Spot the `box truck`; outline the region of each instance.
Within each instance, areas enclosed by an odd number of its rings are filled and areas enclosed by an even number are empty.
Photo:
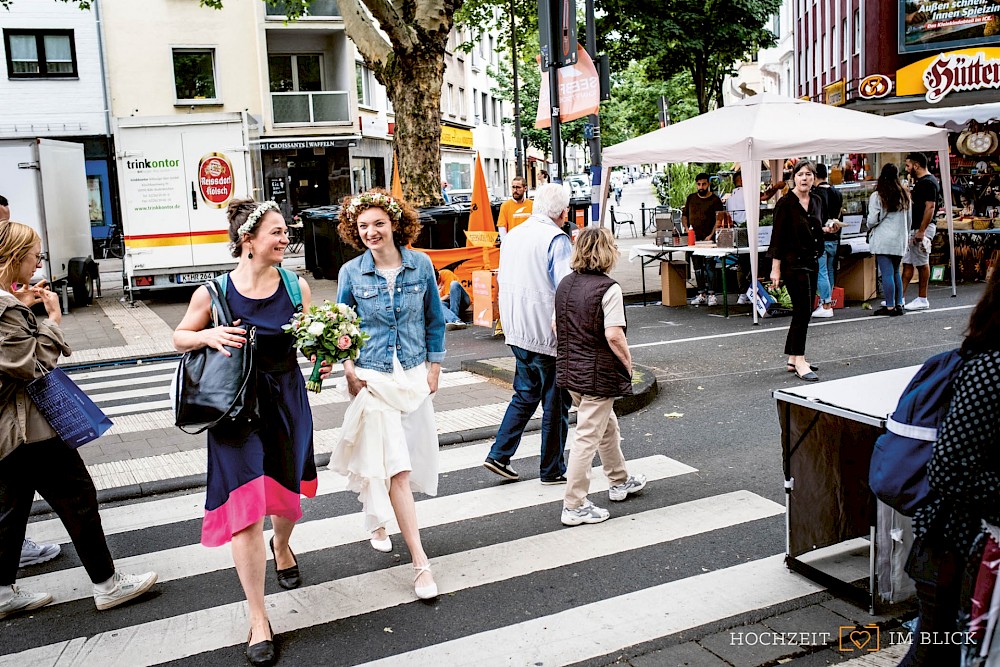
[[[72,290],[73,304],[79,306],[90,304],[95,294],[100,295],[99,268],[92,256],[92,246],[88,187],[83,144],[39,138],[0,139],[0,181],[3,193],[9,201],[12,220],[30,225],[40,235],[45,258],[33,281],[46,279],[51,289],[59,292],[64,312],[69,310],[69,291]]]
[[[246,113],[218,113],[163,117],[125,117],[117,119],[115,132],[116,154],[124,236],[123,285],[127,295],[133,302],[139,290],[155,290],[201,283],[235,268],[235,260],[230,253],[226,209],[231,199],[252,196],[255,192],[250,148],[251,127]]]

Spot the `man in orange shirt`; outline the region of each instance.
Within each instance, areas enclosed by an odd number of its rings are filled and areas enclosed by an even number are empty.
[[[526,220],[532,213],[532,200],[526,198],[526,180],[521,177],[515,177],[512,181],[512,198],[504,202],[501,206],[497,225],[501,240],[518,225]]]
[[[468,293],[461,284],[455,273],[447,268],[439,271],[435,268],[435,275],[440,298],[445,307],[444,312],[447,330],[464,329],[468,326],[461,318],[461,313],[471,306],[471,299]]]

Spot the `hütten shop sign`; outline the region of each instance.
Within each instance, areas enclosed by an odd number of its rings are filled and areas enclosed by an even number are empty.
[[[992,89],[1000,89],[1000,48],[978,48],[961,50],[944,53],[919,61],[897,71],[896,80],[896,96],[903,96],[923,94],[928,103],[934,104],[939,102],[952,92]]]

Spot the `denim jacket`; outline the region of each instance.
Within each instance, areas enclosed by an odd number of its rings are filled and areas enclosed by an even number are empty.
[[[338,279],[338,302],[354,307],[362,320],[361,328],[372,337],[362,348],[356,363],[358,367],[385,372],[392,372],[394,352],[405,370],[425,362],[440,363],[445,359],[445,321],[432,264],[427,255],[400,247],[403,268],[396,278],[394,298],[390,304],[386,280],[376,273],[373,256],[370,250],[342,266]]]

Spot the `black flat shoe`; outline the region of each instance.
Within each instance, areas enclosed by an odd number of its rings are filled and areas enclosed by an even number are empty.
[[[269,630],[272,638],[252,645],[249,644],[252,634],[252,628],[248,634],[247,647],[245,652],[248,662],[256,667],[267,667],[276,663],[276,653],[273,638],[273,631],[269,623]]]
[[[786,367],[787,372],[796,372],[795,365],[787,362]],[[818,371],[819,367],[814,365],[810,365],[811,371]]]
[[[872,316],[894,316],[894,308],[889,308],[884,306],[877,309],[872,312]]]
[[[795,374],[799,379],[810,382],[815,382],[819,380],[818,376],[813,372],[809,372],[805,374],[799,374],[796,370]]]
[[[292,567],[284,569],[278,569],[276,556],[274,551],[273,540],[273,536],[269,543],[272,553],[277,580],[281,587],[288,590],[298,588],[302,582],[295,554],[289,549],[295,563]]]

